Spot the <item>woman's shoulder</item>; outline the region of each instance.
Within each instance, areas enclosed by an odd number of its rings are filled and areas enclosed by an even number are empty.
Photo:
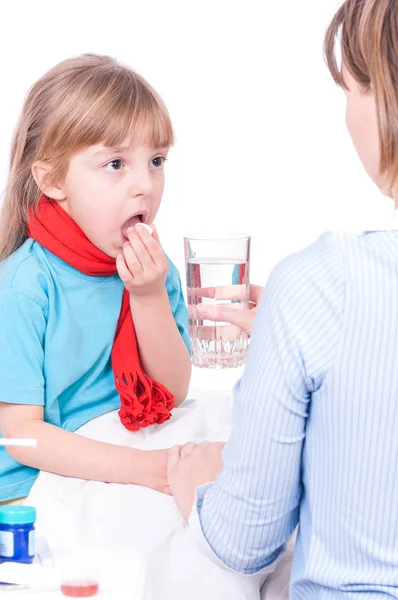
[[[317,240],[303,249],[289,256],[281,262],[282,268],[291,268],[298,269],[307,274],[307,278],[318,279],[322,276],[327,279],[336,278],[341,279],[348,272],[346,265],[355,263],[365,265],[374,260],[376,255],[385,255],[389,239],[387,235],[392,233],[376,231],[371,235],[365,231],[354,232],[340,231],[328,231],[320,236]],[[397,257],[397,236],[393,234],[394,261]]]
[[[7,258],[0,263],[0,293],[5,294],[7,289],[9,295],[15,294],[23,295],[41,305],[44,310],[46,308],[48,296],[47,291],[50,279],[50,275],[47,263],[44,255],[39,244],[31,239],[27,239],[24,243]]]
[[[311,279],[319,281],[324,275],[340,277],[342,272],[343,256],[345,252],[345,247],[350,242],[344,238],[346,234],[339,232],[326,232],[318,239],[304,248],[289,255],[278,263],[273,272],[274,275],[287,276],[291,273],[295,273],[298,278]]]
[[[342,291],[358,270],[364,271],[381,256],[384,261],[388,258],[385,248],[387,241],[379,234],[372,237],[360,232],[329,231],[323,234],[314,242],[308,245],[303,249],[289,255],[278,263],[272,271],[268,281],[269,288],[273,289],[282,302],[293,303],[303,298],[316,297],[324,299],[332,297],[341,298]],[[393,239],[395,251],[394,260],[398,257],[398,243]]]
[[[346,285],[344,263],[348,245],[356,241],[339,232],[326,232],[319,239],[302,249],[286,257],[275,266],[268,279],[267,286],[269,293],[280,307],[286,306],[290,309],[294,306],[298,309],[301,305],[303,309],[312,303],[317,303],[322,305],[326,302],[336,302],[339,306],[339,312]]]

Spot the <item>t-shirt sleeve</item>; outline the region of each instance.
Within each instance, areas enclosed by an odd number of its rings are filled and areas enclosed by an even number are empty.
[[[188,313],[183,294],[181,281],[179,273],[177,269],[169,258],[169,270],[166,281],[166,286],[173,315],[178,329],[189,352],[191,351],[188,322]]]
[[[42,307],[34,300],[12,289],[0,289],[0,402],[35,405],[44,405],[44,396],[45,384],[43,371],[44,357],[44,342],[46,323],[46,318]]]

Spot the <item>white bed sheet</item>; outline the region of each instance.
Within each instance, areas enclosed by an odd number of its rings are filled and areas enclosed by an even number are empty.
[[[174,503],[172,498],[143,487],[129,485],[107,484],[63,477],[43,472],[39,476],[26,503],[37,507],[37,534],[45,536],[56,553],[74,550],[107,554],[114,552],[131,552],[143,559],[139,577],[135,574],[130,582],[132,600],[195,600],[206,596],[206,600],[255,600],[260,597],[260,582],[258,578],[247,578],[221,568],[204,555],[190,535]],[[164,424],[134,433],[127,432],[121,425],[116,411],[95,419],[81,428],[78,433],[97,440],[142,449],[164,448],[191,441],[198,443],[205,440],[227,440],[231,425],[232,385],[237,377],[237,371],[215,372],[195,371],[188,401],[175,411],[171,420]],[[261,594],[263,600],[287,600],[292,547],[292,543],[274,572],[268,577]]]

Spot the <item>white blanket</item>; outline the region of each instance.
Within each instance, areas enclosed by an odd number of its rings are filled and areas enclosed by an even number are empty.
[[[190,535],[171,497],[156,492],[150,489],[132,485],[107,484],[63,477],[41,472],[26,503],[35,506],[38,512],[37,533],[46,537],[52,549],[60,551],[93,549],[97,552],[127,551],[134,552],[143,557],[145,566],[139,592],[131,592],[131,600],[192,600],[206,596],[206,600],[254,600],[260,597],[261,582],[258,577],[248,578],[220,568],[204,555]],[[166,448],[191,441],[198,443],[205,440],[227,440],[231,425],[231,391],[213,391],[191,388],[188,400],[174,412],[172,419],[164,424],[134,433],[127,432],[120,423],[117,412],[112,412],[94,420],[82,427],[77,433],[96,440],[142,449]],[[288,575],[291,551],[281,562],[264,586],[262,597],[268,600],[287,599]],[[131,581],[131,590],[137,589],[137,581]],[[276,586],[275,593],[271,591],[272,585]]]

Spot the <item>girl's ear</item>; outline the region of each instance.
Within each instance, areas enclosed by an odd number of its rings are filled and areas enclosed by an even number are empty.
[[[64,200],[66,196],[62,188],[57,182],[55,182],[52,176],[51,167],[46,163],[39,161],[32,164],[32,174],[41,192],[50,198],[60,201]]]

